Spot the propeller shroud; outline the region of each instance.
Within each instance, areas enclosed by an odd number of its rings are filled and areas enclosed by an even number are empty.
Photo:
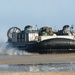
[[[22,31],[17,27],[12,27],[8,30],[7,35],[9,39],[12,39],[12,34],[15,33],[20,33]]]

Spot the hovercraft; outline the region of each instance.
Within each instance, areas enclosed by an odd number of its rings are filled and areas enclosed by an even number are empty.
[[[8,43],[12,45],[14,47],[19,49],[20,50],[26,50],[27,52],[36,53],[47,53],[58,52],[56,53],[61,52],[61,53],[65,52],[75,52],[75,36],[74,38],[75,34],[75,30],[74,32],[73,27],[72,25],[69,30],[69,25],[67,25],[63,26],[63,29],[62,30],[54,31],[53,31],[51,27],[43,27],[39,29],[36,29],[29,25],[28,25],[23,29],[25,30],[21,30],[17,27],[13,27],[9,29],[7,33],[8,39]]]

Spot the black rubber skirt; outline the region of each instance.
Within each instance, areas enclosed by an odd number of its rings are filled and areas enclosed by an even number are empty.
[[[28,52],[33,52],[37,53],[35,52],[40,53],[45,53],[46,51],[46,53],[50,52],[48,53],[53,52],[70,52],[68,51],[72,52],[70,51],[75,51],[75,40],[63,38],[51,38],[53,39],[48,39],[34,44],[29,46],[27,49]]]

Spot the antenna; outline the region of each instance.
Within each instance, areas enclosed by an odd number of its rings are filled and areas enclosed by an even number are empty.
[[[35,28],[37,31],[37,25],[36,23]]]

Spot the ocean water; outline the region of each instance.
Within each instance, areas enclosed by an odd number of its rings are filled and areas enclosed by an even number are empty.
[[[0,65],[0,72],[75,72],[75,63],[46,63],[44,64],[18,64],[12,65],[14,64],[8,65],[4,65],[6,64]]]

